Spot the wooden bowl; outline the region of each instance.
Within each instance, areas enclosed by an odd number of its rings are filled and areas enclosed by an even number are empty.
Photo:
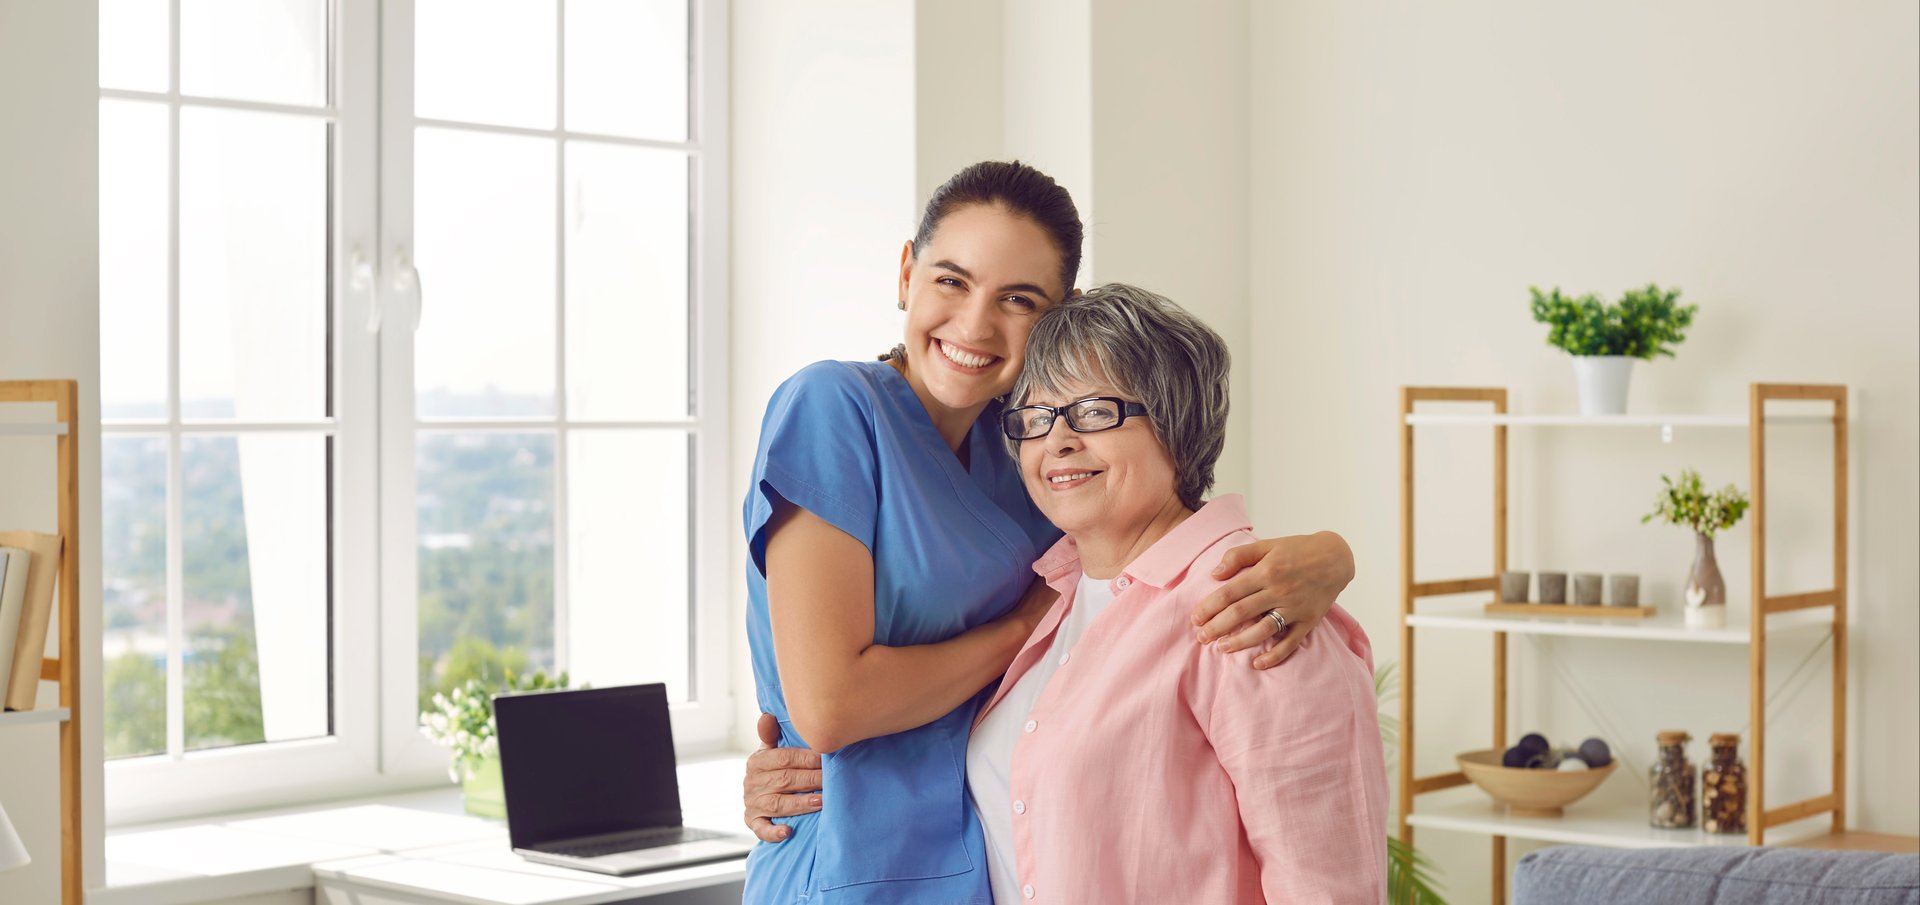
[[[1563,772],[1545,769],[1510,768],[1501,765],[1502,752],[1495,749],[1463,753],[1456,756],[1457,763],[1468,779],[1497,801],[1508,806],[1514,816],[1557,817],[1562,815],[1564,807],[1584,797],[1600,785],[1620,763],[1616,758],[1603,767],[1580,771]]]

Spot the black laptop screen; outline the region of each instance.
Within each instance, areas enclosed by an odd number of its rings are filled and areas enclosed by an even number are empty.
[[[525,848],[592,835],[681,824],[681,812],[665,685],[653,684],[596,689],[504,695],[495,699],[503,782],[513,848]]]

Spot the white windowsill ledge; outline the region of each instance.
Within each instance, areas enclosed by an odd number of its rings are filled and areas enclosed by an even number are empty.
[[[88,891],[88,905],[184,905],[315,887],[313,864],[491,841],[507,845],[506,824],[464,814],[458,787],[439,789],[158,825],[110,830],[106,836],[107,886]],[[729,830],[738,827],[744,754],[729,754],[690,759],[679,768],[684,818],[691,825]]]

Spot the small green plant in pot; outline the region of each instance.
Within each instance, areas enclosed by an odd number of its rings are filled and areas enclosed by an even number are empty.
[[[1673,355],[1672,347],[1682,342],[1699,306],[1676,304],[1681,291],[1661,289],[1650,283],[1644,290],[1626,290],[1618,302],[1606,303],[1593,293],[1577,297],[1563,295],[1557,287],[1546,293],[1530,287],[1532,318],[1549,326],[1548,343],[1572,355],[1583,415],[1624,414],[1633,360]]]
[[[569,688],[571,680],[565,671],[551,678],[541,669],[529,674],[506,673],[504,681],[495,683],[475,678],[433,697],[431,707],[420,712],[421,731],[434,743],[450,749],[453,754],[449,777],[462,785],[465,810],[472,815],[505,819],[506,811],[500,771],[497,730],[492,701],[494,694]]]
[[[1683,469],[1677,480],[1662,475],[1663,487],[1656,501],[1656,509],[1642,518],[1643,524],[1657,519],[1666,524],[1688,527],[1696,534],[1696,554],[1685,586],[1686,624],[1690,627],[1719,628],[1725,625],[1725,583],[1717,564],[1714,546],[1714,535],[1739,523],[1750,503],[1742,491],[1732,484],[1708,494],[1698,471]]]

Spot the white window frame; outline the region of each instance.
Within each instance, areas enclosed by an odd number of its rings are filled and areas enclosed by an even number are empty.
[[[373,0],[338,0],[332,5],[328,100],[324,109],[186,96],[180,86],[180,0],[171,0],[168,92],[101,89],[100,97],[166,103],[169,109],[168,417],[161,422],[107,421],[101,427],[106,438],[159,436],[167,443],[168,647],[169,754],[107,761],[104,767],[105,815],[110,826],[285,802],[290,796],[317,797],[355,792],[377,776],[376,675],[358,666],[375,643],[376,476],[376,379],[373,344],[355,339],[356,306],[347,299],[346,242],[373,219],[377,183],[372,159],[377,148]],[[331,417],[296,423],[184,422],[179,411],[180,110],[185,106],[286,113],[322,118],[332,123],[329,280]],[[189,752],[181,750],[184,684],[181,568],[181,441],[186,437],[250,432],[305,432],[333,436],[331,515],[331,736]]]
[[[434,421],[435,427],[463,426],[497,430],[511,421],[555,434],[555,568],[556,666],[567,670],[565,632],[567,602],[567,433],[578,429],[665,428],[687,430],[692,438],[689,481],[692,560],[689,588],[690,672],[689,701],[671,707],[676,747],[682,755],[730,748],[732,722],[729,656],[727,557],[734,520],[729,517],[727,342],[727,4],[721,0],[689,0],[689,134],[686,142],[650,141],[565,130],[565,78],[555,79],[557,129],[458,124],[461,129],[546,138],[574,138],[687,152],[692,160],[688,330],[691,415],[685,419],[641,421],[583,420],[567,416],[564,319],[555,328],[556,412],[552,418]],[[383,769],[390,773],[445,773],[450,757],[417,731],[418,623],[413,326],[434,311],[432,299],[396,289],[383,278],[381,368],[381,525]],[[408,260],[413,246],[413,91],[411,62],[415,0],[390,0],[383,4],[381,261]],[[562,65],[566,35],[564,19],[556,30],[556,65]],[[565,180],[564,141],[556,143],[556,180]],[[564,278],[565,258],[556,253],[556,281]],[[434,277],[422,273],[418,280],[430,297]],[[556,292],[557,311],[564,318],[564,294]],[[563,184],[556,184],[555,201],[566,197]],[[564,230],[556,231],[555,243],[565,243]]]
[[[177,715],[169,727],[170,755],[112,760],[105,764],[105,820],[115,826],[447,783],[448,752],[429,744],[417,729],[417,580],[411,327],[419,313],[415,298],[393,288],[395,254],[411,244],[411,66],[413,0],[332,0],[328,106],[321,114],[334,126],[331,147],[330,304],[332,417],[292,426],[332,436],[331,736],[182,753]],[[672,708],[676,747],[682,755],[729,749],[734,719],[731,690],[728,561],[735,509],[728,488],[728,283],[727,2],[689,0],[689,143],[651,143],[688,151],[693,159],[689,321],[692,415],[680,427],[691,432],[690,702]],[[107,437],[158,436],[169,444],[167,520],[169,552],[169,707],[175,715],[183,712],[179,580],[181,438],[198,435],[289,429],[290,424],[183,423],[178,410],[179,110],[183,104],[317,115],[308,108],[182,96],[179,90],[180,0],[170,0],[170,90],[165,93],[102,89],[99,96],[170,104],[169,415],[164,421],[104,423]],[[556,531],[556,596],[564,595],[564,535]],[[565,475],[564,446],[557,446],[556,475]],[[564,618],[565,599],[556,599],[556,618]],[[564,483],[555,500],[564,510]]]

